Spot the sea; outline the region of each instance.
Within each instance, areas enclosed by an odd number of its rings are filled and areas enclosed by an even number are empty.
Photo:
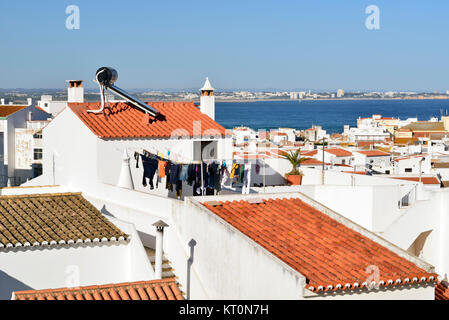
[[[216,102],[215,120],[226,128],[231,129],[238,126],[246,126],[255,130],[264,129],[268,130],[283,127],[293,128],[302,130],[309,128],[313,125],[320,125],[329,133],[342,133],[344,125],[356,126],[358,117],[370,117],[374,114],[380,114],[385,117],[399,117],[400,119],[415,118],[419,120],[428,120],[432,117],[438,117],[449,112],[449,100],[432,99],[434,100],[307,100],[244,102]]]

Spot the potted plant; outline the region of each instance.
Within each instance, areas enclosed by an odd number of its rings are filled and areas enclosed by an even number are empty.
[[[286,173],[285,177],[287,181],[290,185],[301,185],[302,181],[302,178],[304,174],[297,168],[300,164],[302,162],[307,158],[300,157],[300,151],[299,147],[296,151],[292,151],[289,153],[285,152],[281,154],[283,158],[287,159],[290,163],[292,165],[292,169],[290,172]]]

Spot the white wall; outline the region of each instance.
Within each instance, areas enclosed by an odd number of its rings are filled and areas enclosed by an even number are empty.
[[[170,250],[180,245],[184,250],[176,255],[171,255],[171,260],[183,289],[193,299],[301,299],[304,283],[304,279],[301,275],[222,220],[191,201],[189,197],[185,202],[174,207],[172,225],[169,229],[168,243]],[[193,249],[193,263],[189,265],[188,260],[191,256],[191,248],[188,244],[193,239],[196,243]]]
[[[50,184],[57,184],[69,186],[87,186],[98,181],[97,174],[97,138],[81,121],[69,108],[65,108],[61,113],[43,129],[43,142],[44,147],[43,154],[43,177],[40,181]]]

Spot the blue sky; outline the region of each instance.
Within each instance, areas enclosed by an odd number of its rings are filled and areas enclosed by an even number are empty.
[[[401,0],[387,1],[337,0],[255,1],[251,0],[203,1],[176,1],[130,0],[126,1],[76,0],[4,1],[0,2],[0,88],[62,88],[66,79],[86,79],[90,87],[96,69],[103,65],[115,67],[119,72],[118,85],[124,88],[199,88],[208,75],[216,88],[286,88],[385,90],[449,90],[449,0]],[[380,30],[368,30],[365,26],[365,8],[373,3],[380,8]],[[67,30],[65,26],[67,5],[77,4],[80,9],[80,30]]]

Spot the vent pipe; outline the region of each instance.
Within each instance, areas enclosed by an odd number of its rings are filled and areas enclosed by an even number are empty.
[[[170,226],[161,220],[159,220],[152,225],[156,227],[156,240],[155,261],[155,279],[162,279],[162,272],[163,252],[163,236],[164,228]]]

